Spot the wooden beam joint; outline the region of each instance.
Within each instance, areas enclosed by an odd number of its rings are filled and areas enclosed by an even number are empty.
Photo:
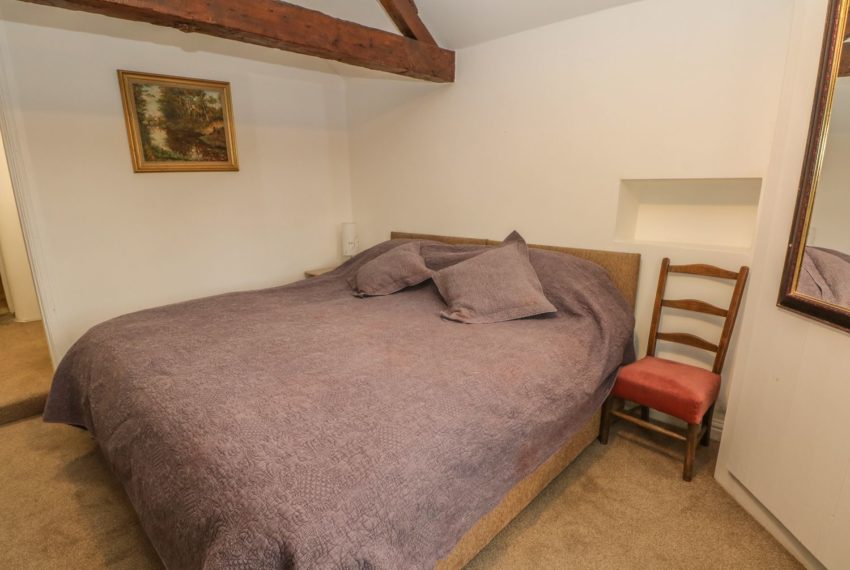
[[[388,15],[402,34],[406,37],[434,45],[438,45],[419,16],[417,8],[413,0],[379,0]]]

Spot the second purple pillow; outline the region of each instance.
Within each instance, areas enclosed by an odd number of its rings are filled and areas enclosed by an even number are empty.
[[[556,312],[557,308],[548,301],[536,273],[529,260],[527,246],[520,236],[512,234],[502,245],[479,254],[472,258],[446,268],[434,274],[433,279],[449,308],[441,313],[444,318],[465,323],[489,323],[507,321],[537,315]]]

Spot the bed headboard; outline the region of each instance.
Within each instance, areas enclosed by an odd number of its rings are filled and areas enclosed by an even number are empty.
[[[641,254],[609,251],[529,244],[529,247],[561,252],[591,261],[601,266],[607,271],[615,285],[633,308],[635,307]],[[395,231],[391,233],[391,239],[413,239],[437,241],[451,244],[498,245],[502,241],[474,238],[469,238],[400,232]]]

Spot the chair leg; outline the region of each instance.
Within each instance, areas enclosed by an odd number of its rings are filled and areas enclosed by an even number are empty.
[[[610,426],[612,421],[612,413],[615,402],[615,398],[613,396],[609,396],[605,401],[602,408],[600,431],[598,439],[603,445],[607,445],[609,437]]]
[[[647,421],[649,420],[650,416],[650,409],[646,406],[641,406],[640,409],[640,416],[642,420]]]
[[[684,461],[683,480],[690,482],[692,480],[693,470],[693,466],[701,428],[701,424],[697,424],[689,423],[687,432],[686,449]]]
[[[702,422],[706,429],[704,434],[700,441],[700,444],[705,447],[709,446],[712,426],[713,420],[714,408],[713,404],[706,413],[704,417]]]

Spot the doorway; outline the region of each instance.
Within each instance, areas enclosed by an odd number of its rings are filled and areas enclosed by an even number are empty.
[[[0,274],[0,320],[5,318],[11,316],[11,312],[8,306],[6,298],[5,290],[5,286],[2,274]]]
[[[0,425],[40,414],[43,410],[52,375],[53,369],[28,255],[20,220],[2,136],[0,136]]]

